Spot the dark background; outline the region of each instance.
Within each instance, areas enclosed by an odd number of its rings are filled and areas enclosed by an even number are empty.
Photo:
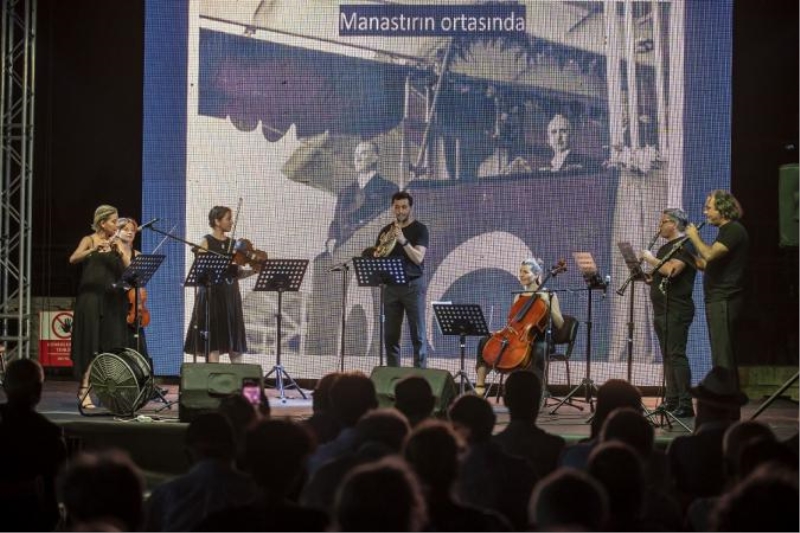
[[[105,0],[39,0],[37,49],[33,243],[33,296],[74,296],[80,269],[68,265],[67,259],[82,236],[88,233],[94,207],[105,202],[119,207],[121,215],[141,216],[144,13],[144,1],[109,2]],[[751,236],[751,281],[743,339],[742,364],[798,364],[798,250],[778,248],[778,166],[798,160],[798,4],[796,0],[738,0],[734,2],[732,81],[732,190],[745,207],[744,222]]]

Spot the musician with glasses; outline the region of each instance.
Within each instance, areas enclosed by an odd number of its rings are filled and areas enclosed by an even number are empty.
[[[657,236],[668,241],[659,248],[655,255],[648,250],[643,251],[641,259],[654,269],[681,241],[685,242],[675,254],[659,268],[650,272],[650,296],[653,307],[654,326],[661,350],[666,387],[664,407],[678,417],[693,417],[694,413],[689,387],[691,386],[691,371],[686,352],[689,331],[695,312],[692,294],[696,273],[694,266],[694,257],[690,243],[686,242],[684,234],[688,221],[686,213],[678,207],[662,210]]]

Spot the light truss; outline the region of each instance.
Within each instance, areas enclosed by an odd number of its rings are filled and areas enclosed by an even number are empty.
[[[6,359],[30,357],[31,327],[32,194],[33,171],[35,58],[36,12],[37,0],[1,0],[0,56],[2,60],[2,77],[0,81],[0,341],[6,345]]]

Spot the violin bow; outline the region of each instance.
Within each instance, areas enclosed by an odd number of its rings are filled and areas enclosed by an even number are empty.
[[[229,236],[230,240],[227,252],[228,254],[232,254],[234,244],[236,239],[235,238],[236,233],[240,214],[243,202],[243,197],[238,197],[237,207],[234,218],[233,227]]]

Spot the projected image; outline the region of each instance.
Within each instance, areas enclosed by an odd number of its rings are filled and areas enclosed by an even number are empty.
[[[390,196],[401,189],[413,196],[413,215],[431,231],[422,276],[426,285],[425,340],[430,368],[459,369],[459,337],[443,335],[430,304],[441,301],[480,305],[490,330],[502,329],[519,283],[517,276],[522,259],[538,257],[546,271],[563,258],[569,268],[546,284],[558,294],[562,310],[582,323],[572,356],[572,377],[583,375],[590,342],[593,378],[624,377],[631,367],[636,385],[655,385],[661,382],[661,357],[652,327],[651,303],[645,283],[624,283],[630,272],[616,244],[625,241],[638,251],[645,249],[657,230],[662,209],[684,206],[684,23],[682,3],[618,2],[610,13],[605,2],[527,2],[527,33],[523,36],[492,38],[422,38],[338,37],[336,2],[230,2],[206,0],[190,4],[185,195],[186,236],[197,241],[209,234],[208,213],[213,206],[229,206],[234,223],[228,236],[247,239],[273,259],[301,259],[310,261],[298,291],[277,293],[254,289],[258,275],[239,279],[247,345],[243,360],[271,367],[280,341],[283,361],[295,377],[318,377],[340,367],[368,371],[379,362],[381,287],[359,286],[351,260],[375,244],[382,227],[394,221]],[[705,344],[705,326],[698,316],[691,332],[692,347]],[[410,366],[412,350],[405,320],[401,343],[403,365]],[[184,336],[196,302],[188,291],[182,304]],[[478,338],[469,337],[466,368],[472,375]],[[590,254],[596,268],[582,271],[574,254]],[[565,383],[564,367],[553,365],[550,382]],[[194,257],[185,253],[186,271]]]

